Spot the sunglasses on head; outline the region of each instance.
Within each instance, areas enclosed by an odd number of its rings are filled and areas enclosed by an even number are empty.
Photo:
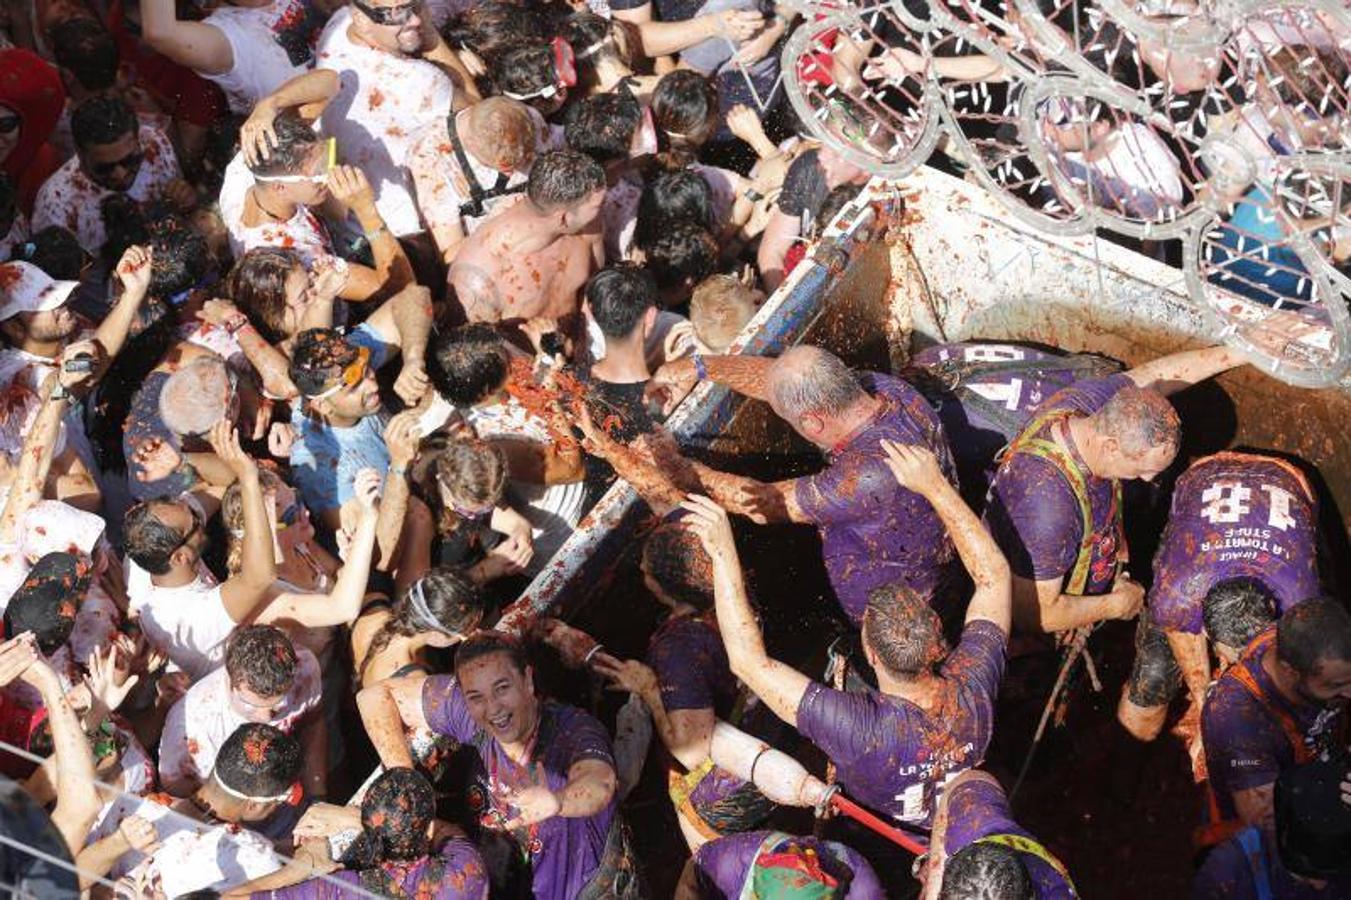
[[[192,525],[173,549],[176,551],[189,543],[195,534],[201,531],[205,526],[205,521],[202,515],[194,505],[186,504],[188,510],[192,519]]]
[[[353,5],[376,24],[387,26],[401,26],[406,24],[417,15],[421,6],[421,0],[396,6],[384,7],[372,6],[360,0],[352,0]]]
[[[319,394],[312,397],[313,400],[323,399],[333,395],[344,389],[349,389],[361,383],[365,377],[368,367],[370,352],[368,347],[359,347],[357,351],[357,355],[355,359],[344,367],[336,384]]]
[[[503,96],[520,101],[539,98],[552,99],[563,89],[574,87],[577,83],[576,58],[571,46],[565,39],[559,37],[553,39],[550,43],[555,81],[531,93],[521,94],[503,91]]]
[[[9,134],[18,130],[21,125],[21,118],[16,115],[8,115],[4,116],[0,116],[0,134]]]
[[[323,142],[324,152],[324,165],[322,171],[309,175],[300,174],[296,175],[253,175],[255,182],[276,183],[311,183],[316,184],[325,182],[328,178],[330,172],[336,165],[336,138],[330,137]]]
[[[143,150],[138,149],[117,160],[106,162],[94,163],[90,165],[90,169],[93,174],[101,176],[107,176],[120,169],[125,170],[132,170],[138,168],[142,162],[144,157]]]

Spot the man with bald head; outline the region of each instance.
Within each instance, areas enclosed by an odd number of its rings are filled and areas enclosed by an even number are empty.
[[[1180,421],[1165,395],[1243,363],[1240,353],[1219,347],[1170,355],[1119,374],[1081,380],[1051,396],[1034,413],[1031,421],[1005,450],[990,488],[984,519],[1011,566],[1014,576],[1014,624],[1021,631],[1061,632],[1107,619],[1131,619],[1141,610],[1144,589],[1123,572],[1127,558],[1121,504],[1121,482],[1133,479],[1151,481],[1172,464],[1180,445]]]
[[[792,348],[778,358],[700,355],[666,364],[653,376],[653,384],[686,391],[698,380],[713,380],[749,397],[763,400],[802,437],[824,452],[828,465],[817,474],[768,484],[722,473],[702,485],[730,510],[758,521],[814,523],[820,530],[827,570],[836,596],[852,623],[859,626],[872,589],[900,581],[944,614],[954,612],[951,591],[940,590],[954,560],[954,548],[931,504],[893,479],[880,444],[883,440],[928,449],[937,458],[945,478],[955,483],[954,464],[937,415],[924,398],[904,381],[881,373],[851,371],[839,358],[813,345]]]

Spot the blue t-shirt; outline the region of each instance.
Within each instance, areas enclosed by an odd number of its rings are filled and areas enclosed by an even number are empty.
[[[383,476],[390,466],[390,458],[384,439],[385,416],[381,414],[366,416],[349,428],[335,427],[301,414],[298,438],[292,448],[290,459],[294,481],[304,503],[316,515],[339,507],[354,495],[353,486],[356,473],[363,468],[374,468]]]
[[[298,400],[291,419],[300,423],[298,436],[292,448],[290,459],[294,481],[307,508],[316,515],[339,507],[354,496],[353,488],[356,473],[363,468],[374,468],[383,476],[389,468],[390,459],[383,435],[387,419],[383,412],[365,417],[351,427],[339,428],[315,420],[302,411]],[[378,370],[391,358],[392,349],[374,329],[364,322],[345,336],[349,344],[370,349],[370,367]]]

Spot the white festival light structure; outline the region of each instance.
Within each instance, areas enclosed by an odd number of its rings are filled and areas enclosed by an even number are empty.
[[[803,122],[834,151],[879,176],[900,178],[940,152],[997,197],[1013,217],[1049,233],[1078,236],[1106,229],[1146,242],[1180,239],[1187,291],[1225,340],[1250,352],[1265,369],[1291,383],[1318,388],[1339,382],[1351,367],[1351,39],[1351,10],[1338,0],[922,0],[793,2],[803,21],[784,47],[783,72],[787,96]]]

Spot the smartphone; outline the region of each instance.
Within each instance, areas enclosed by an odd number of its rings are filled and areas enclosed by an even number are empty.
[[[92,372],[95,366],[95,361],[93,357],[88,355],[82,355],[66,361],[64,365],[64,370],[69,373]]]

